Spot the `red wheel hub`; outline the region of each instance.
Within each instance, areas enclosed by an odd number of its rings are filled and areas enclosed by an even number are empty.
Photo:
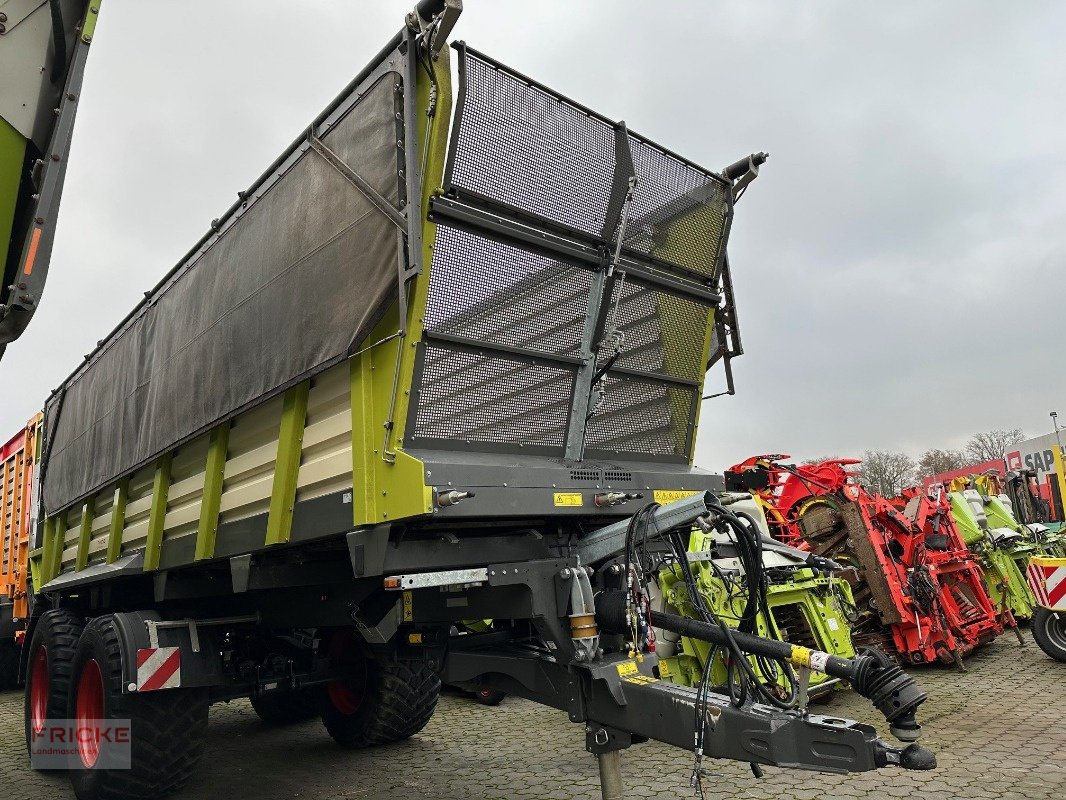
[[[100,753],[99,734],[99,723],[104,717],[104,690],[102,674],[98,664],[95,660],[89,660],[82,669],[77,688],[75,710],[78,752],[82,763],[86,768],[92,768],[96,763]]]
[[[40,646],[36,652],[32,664],[32,671],[30,677],[30,708],[31,726],[33,734],[40,734],[43,730],[47,717],[48,699],[50,691],[47,652],[45,646]]]
[[[331,638],[328,650],[329,659],[332,666],[347,673],[349,677],[332,681],[327,686],[328,697],[336,710],[344,715],[352,715],[358,712],[364,700],[367,679],[365,658],[360,653],[357,641],[352,633],[347,631],[337,633]]]

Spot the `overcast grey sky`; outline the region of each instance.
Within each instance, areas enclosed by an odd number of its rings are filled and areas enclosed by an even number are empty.
[[[1044,432],[1066,386],[1062,355],[1066,205],[1066,50],[1066,4],[981,2],[530,2],[468,0],[455,36],[707,167],[718,168],[755,149],[771,152],[771,160],[738,206],[730,246],[746,356],[734,363],[739,395],[705,404],[696,461],[717,470],[756,452],[856,455],[867,449],[959,446],[976,429],[1023,427],[1030,436]],[[46,297],[32,325],[0,363],[0,440],[15,431],[114,325],[394,33],[413,2],[107,0],[89,60]]]

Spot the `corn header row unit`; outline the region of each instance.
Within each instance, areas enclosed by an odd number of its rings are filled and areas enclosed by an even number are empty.
[[[852,585],[856,619],[851,632],[857,644],[876,646],[910,663],[944,662],[962,665],[963,657],[1016,623],[1007,606],[995,604],[986,589],[981,568],[961,536],[946,495],[911,490],[891,500],[866,490],[849,466],[859,463],[851,459],[834,459],[812,465],[788,465],[785,455],[755,456],[726,473],[730,488],[751,490],[767,510],[767,517],[776,538],[846,565],[841,573]]]

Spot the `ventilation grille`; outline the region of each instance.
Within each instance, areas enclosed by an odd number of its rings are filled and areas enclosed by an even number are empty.
[[[604,480],[608,482],[629,482],[633,480],[632,473],[628,471],[610,470],[604,470]]]
[[[599,469],[572,469],[570,472],[570,479],[574,481],[598,482],[600,481],[601,473]]]

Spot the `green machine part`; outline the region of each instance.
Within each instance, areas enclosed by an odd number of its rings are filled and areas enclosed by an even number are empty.
[[[1034,556],[1047,556],[1054,555],[1051,548],[1044,543],[1037,540],[1032,530],[1016,520],[1009,505],[998,496],[983,496],[986,517],[990,528],[995,529],[1004,528],[1018,533],[1020,537],[1009,548],[1010,555],[1017,565],[1020,572],[1024,574],[1028,567],[1030,559]]]
[[[981,561],[984,582],[997,612],[1007,608],[1016,619],[1028,619],[1032,617],[1036,599],[1009,548],[996,545],[987,529],[982,526],[966,498],[961,492],[952,492],[949,496],[954,519],[961,535],[969,548]],[[990,518],[987,525],[992,525]]]
[[[1023,536],[1023,542],[1018,545],[1019,556],[1026,558],[1026,567],[1029,558],[1035,555],[1043,555],[1051,557],[1066,557],[1066,536],[1058,525],[1054,531],[1046,524],[1035,523],[1033,527],[1018,522],[1008,499],[1002,495],[984,497],[985,511],[991,527],[1009,527]]]
[[[26,147],[26,139],[4,119],[0,118],[0,268],[6,263],[19,192],[22,171]]]
[[[771,621],[758,617],[756,633],[761,636],[788,641],[845,658],[855,656],[846,610],[855,606],[850,585],[843,579],[823,576],[806,567],[792,570],[776,570],[766,593]],[[716,574],[711,561],[703,560],[690,563],[697,587],[707,607],[724,622],[733,627],[737,626],[747,598],[747,588],[741,576],[725,574],[726,582]],[[664,657],[660,652],[660,671],[663,679],[685,686],[698,686],[711,651],[710,643],[683,637],[677,641],[675,655]],[[659,581],[665,603],[682,615],[699,619],[697,610],[690,597],[678,564],[660,570]],[[811,672],[809,691],[811,695],[825,694],[840,684],[823,673]],[[716,685],[726,684],[727,671],[724,653],[716,650],[711,669],[711,680]],[[711,536],[695,531],[690,538],[690,552],[699,552],[711,548]],[[785,691],[788,687],[785,675],[767,675],[752,658],[753,669],[768,683],[776,682]]]

